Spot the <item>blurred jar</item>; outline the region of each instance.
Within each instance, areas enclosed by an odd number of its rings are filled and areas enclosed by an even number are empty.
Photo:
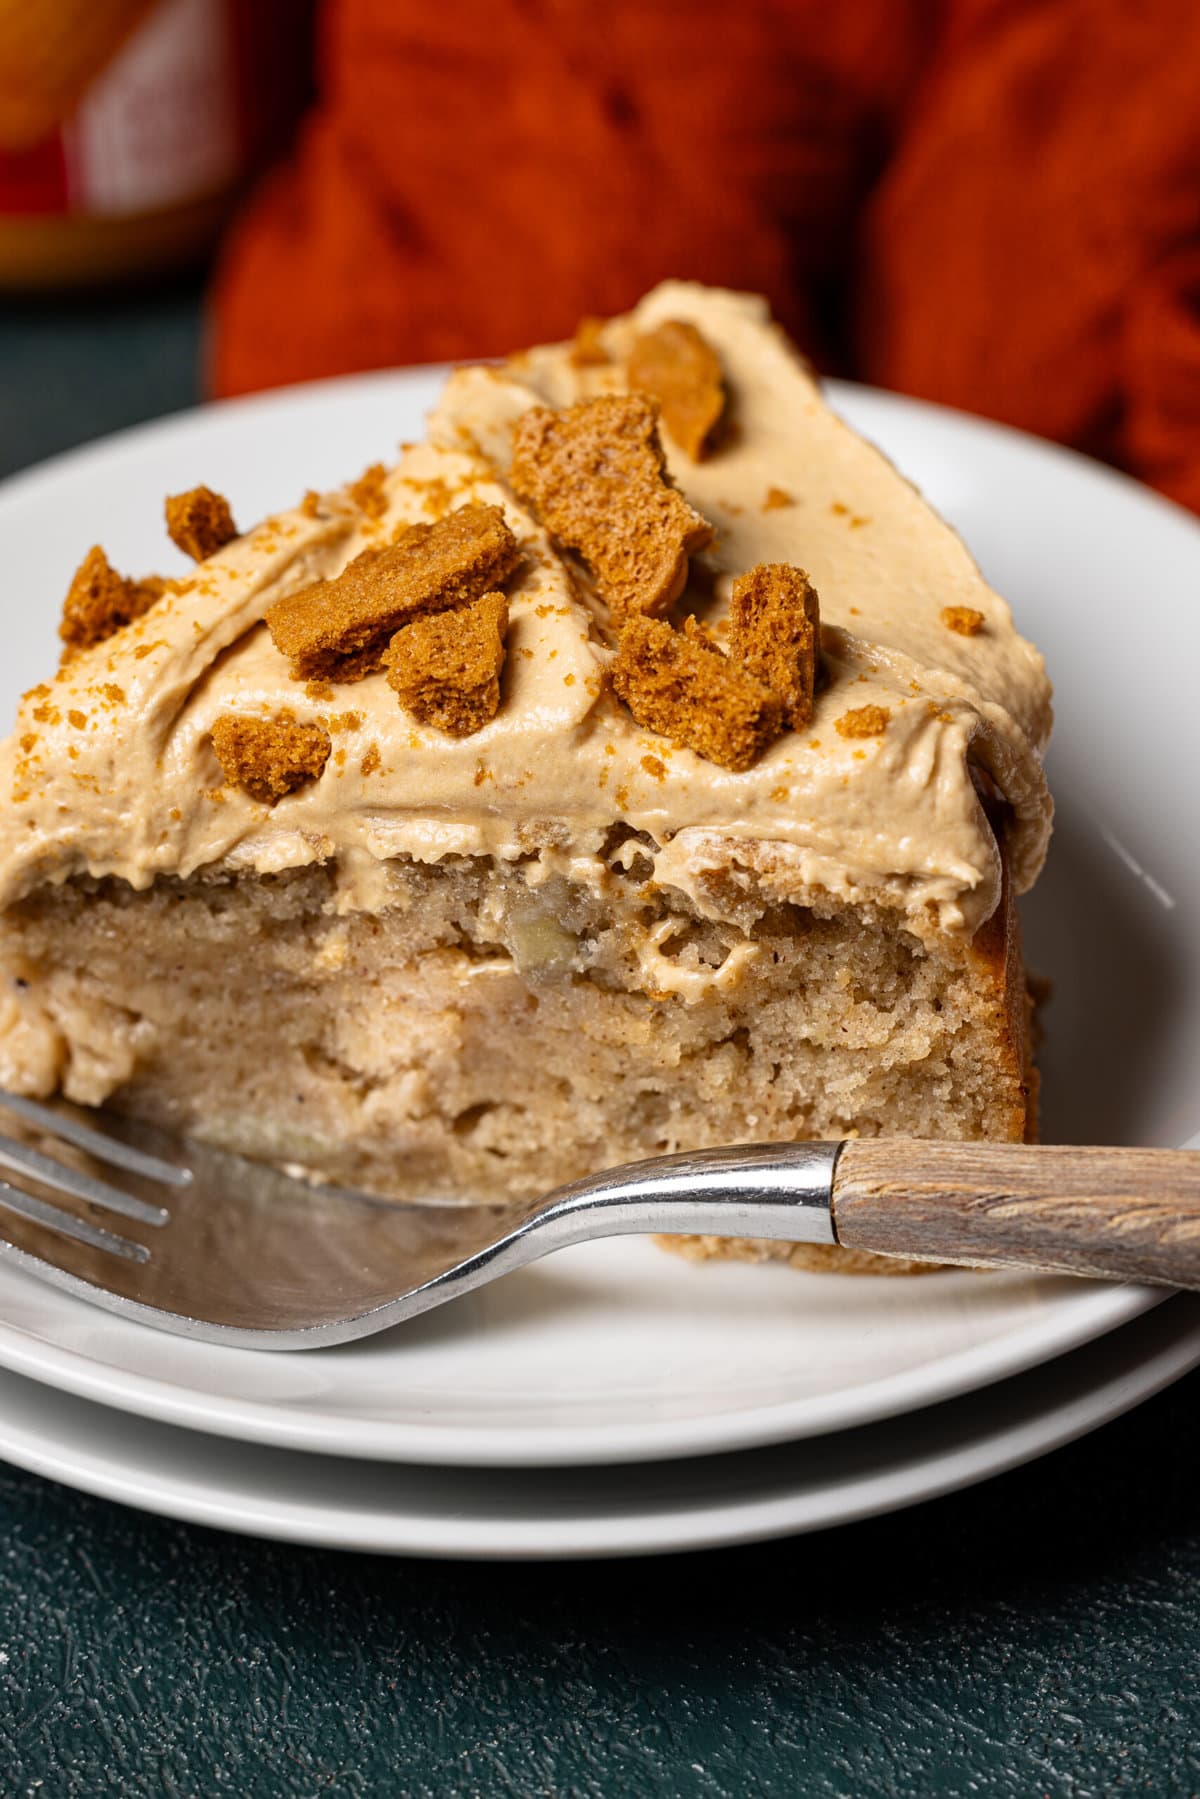
[[[308,90],[312,7],[303,0],[0,0],[0,290],[47,290],[121,282],[198,262],[214,242],[241,187],[292,122]]]

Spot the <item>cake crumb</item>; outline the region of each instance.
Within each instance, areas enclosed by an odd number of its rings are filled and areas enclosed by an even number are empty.
[[[967,606],[960,605],[943,608],[940,614],[941,623],[951,631],[966,637],[974,636],[982,630],[986,622],[985,615],[977,609]]]
[[[730,610],[730,654],[749,674],[778,697],[786,722],[796,731],[805,728],[811,720],[820,659],[819,598],[806,572],[787,564],[760,564],[734,581]]]
[[[316,583],[276,602],[266,611],[266,624],[277,649],[290,659],[293,679],[348,682],[360,679],[382,666],[389,642],[401,628],[421,616],[468,605],[502,582],[517,564],[519,549],[499,507],[470,503],[435,522],[413,524],[393,545],[365,550],[336,577]]]
[[[498,710],[508,622],[508,604],[504,593],[493,591],[453,613],[418,618],[396,634],[386,654],[387,679],[406,710],[419,721],[459,738],[475,733],[494,716]]]
[[[332,748],[329,733],[320,724],[299,722],[289,709],[268,717],[259,718],[227,714],[215,720],[211,734],[214,751],[228,782],[241,787],[255,800],[269,806],[322,774]]]
[[[578,552],[591,567],[600,592],[617,619],[666,612],[686,582],[689,555],[712,542],[713,529],[669,482],[658,432],[658,408],[644,393],[595,397],[558,412],[537,405],[524,413],[514,426],[510,481],[519,496],[535,507],[544,524],[564,547]]]
[[[859,739],[880,735],[885,732],[890,716],[888,709],[878,705],[867,705],[862,707],[849,710],[835,721],[835,729],[844,739]]]
[[[585,316],[578,323],[570,355],[570,362],[576,367],[603,366],[612,361],[603,341],[603,333],[607,323],[603,317]]]
[[[149,610],[165,591],[165,583],[155,578],[138,581],[121,575],[110,566],[102,547],[92,546],[73,577],[63,605],[59,634],[65,646],[64,655],[94,647]]]
[[[178,548],[197,562],[204,561],[239,536],[228,502],[224,496],[203,485],[184,492],[166,497],[165,512],[168,535]]]
[[[625,370],[630,387],[650,394],[659,403],[666,432],[693,461],[701,461],[709,451],[726,402],[720,359],[694,323],[669,319],[651,331],[634,339]]]
[[[794,496],[784,489],[775,485],[769,485],[760,510],[766,512],[795,506],[796,502]]]
[[[369,466],[357,480],[348,487],[347,492],[349,498],[358,510],[371,518],[381,518],[387,507],[386,476],[387,471],[380,461]]]
[[[638,722],[707,759],[736,772],[746,771],[781,728],[781,705],[775,695],[718,650],[704,643],[700,637],[675,631],[662,620],[634,616],[623,629],[611,672],[613,687]]]

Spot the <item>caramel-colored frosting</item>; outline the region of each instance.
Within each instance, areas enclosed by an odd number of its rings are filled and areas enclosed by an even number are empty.
[[[984,769],[1012,807],[1011,864],[1018,889],[1033,882],[1044,856],[1051,810],[1039,760],[1050,730],[1050,692],[1040,656],[1014,629],[1008,607],[988,588],[961,541],[892,466],[829,411],[803,362],[753,298],[670,282],[600,334],[608,362],[573,358],[569,345],[533,350],[504,366],[454,373],[430,421],[430,442],[406,449],[366,510],[347,491],[275,517],[218,552],[115,637],[71,658],[56,677],[24,698],[14,736],[0,750],[0,903],[79,873],[119,877],[134,886],[214,867],[267,874],[332,861],[343,907],[387,905],[389,858],[523,857],[531,882],[555,871],[603,882],[602,848],[617,820],[650,837],[655,881],[685,890],[711,915],[744,904],[745,869],[775,898],[822,906],[851,903],[898,909],[918,934],[973,931],[997,905],[1002,870],[972,769]],[[634,723],[604,679],[613,650],[583,580],[504,485],[513,422],[527,406],[624,388],[624,360],[636,334],[673,319],[692,321],[722,359],[730,407],[709,455],[698,463],[667,442],[670,472],[688,500],[718,528],[717,545],[696,558],[678,612],[695,611],[718,628],[734,578],[760,562],[788,562],[807,570],[820,596],[826,678],[808,729],[783,734],[747,772],[730,773]],[[471,501],[502,506],[523,558],[508,586],[511,622],[499,712],[472,736],[453,739],[405,714],[383,672],[324,691],[294,681],[261,620],[270,605],[414,523]],[[266,718],[282,710],[329,730],[333,749],[319,777],[268,807],[226,782],[210,740],[215,721],[229,714]],[[839,732],[838,718],[866,706],[885,709],[886,728],[868,736]],[[946,627],[942,610],[965,605],[984,617],[969,637]]]

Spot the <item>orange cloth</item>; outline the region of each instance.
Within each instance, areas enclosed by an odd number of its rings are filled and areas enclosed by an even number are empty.
[[[581,0],[465,0],[438,9],[411,0],[327,0],[322,23],[318,101],[292,159],[266,182],[230,238],[214,287],[213,388],[224,394],[356,368],[493,353],[572,330],[582,313],[618,311],[664,274],[767,291],[780,315],[824,365],[1005,420],[1107,456],[1200,509],[1200,9],[1187,0],[1145,0],[1136,8],[1101,0],[801,0],[612,0],[600,11]]]

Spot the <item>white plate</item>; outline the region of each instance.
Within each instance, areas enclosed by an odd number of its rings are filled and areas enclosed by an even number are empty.
[[[687,1267],[640,1242],[588,1245],[381,1339],[301,1358],[228,1350],[152,1336],[6,1269],[0,1272],[0,1364],[129,1411],[254,1441],[364,1457],[449,1464],[546,1465],[705,1454],[856,1426],[998,1380],[1125,1322],[1160,1296],[1062,1281],[964,1274],[886,1281],[797,1275],[778,1268]],[[1190,692],[1200,649],[1200,529],[1185,515],[1103,468],[996,426],[859,388],[834,387],[835,404],[893,455],[961,529],[1048,657],[1058,685],[1059,733],[1051,771],[1062,819],[1046,875],[1030,907],[1032,961],[1056,978],[1045,1070],[1047,1137],[1180,1144],[1200,1128],[1200,865],[1186,773],[1200,765],[1200,713]],[[51,661],[58,604],[81,547],[103,540],[119,567],[166,567],[160,495],[205,480],[225,490],[244,520],[291,500],[307,485],[333,483],[417,433],[439,376],[420,371],[330,383],[200,411],[131,432],[21,476],[0,492],[0,539],[9,584],[0,599],[6,651],[0,713]]]
[[[85,1491],[166,1516],[273,1539],[351,1550],[474,1559],[552,1559],[674,1552],[769,1539],[851,1522],[950,1492],[1027,1462],[1118,1416],[1200,1364],[1200,1300],[1188,1295],[1052,1364],[976,1394],[886,1423],[769,1449],[649,1466],[539,1471],[457,1470],[355,1462],[221,1441],[98,1408],[7,1373],[0,1373],[0,1457]],[[1064,1503],[1089,1504],[1091,1495],[1062,1493]]]

